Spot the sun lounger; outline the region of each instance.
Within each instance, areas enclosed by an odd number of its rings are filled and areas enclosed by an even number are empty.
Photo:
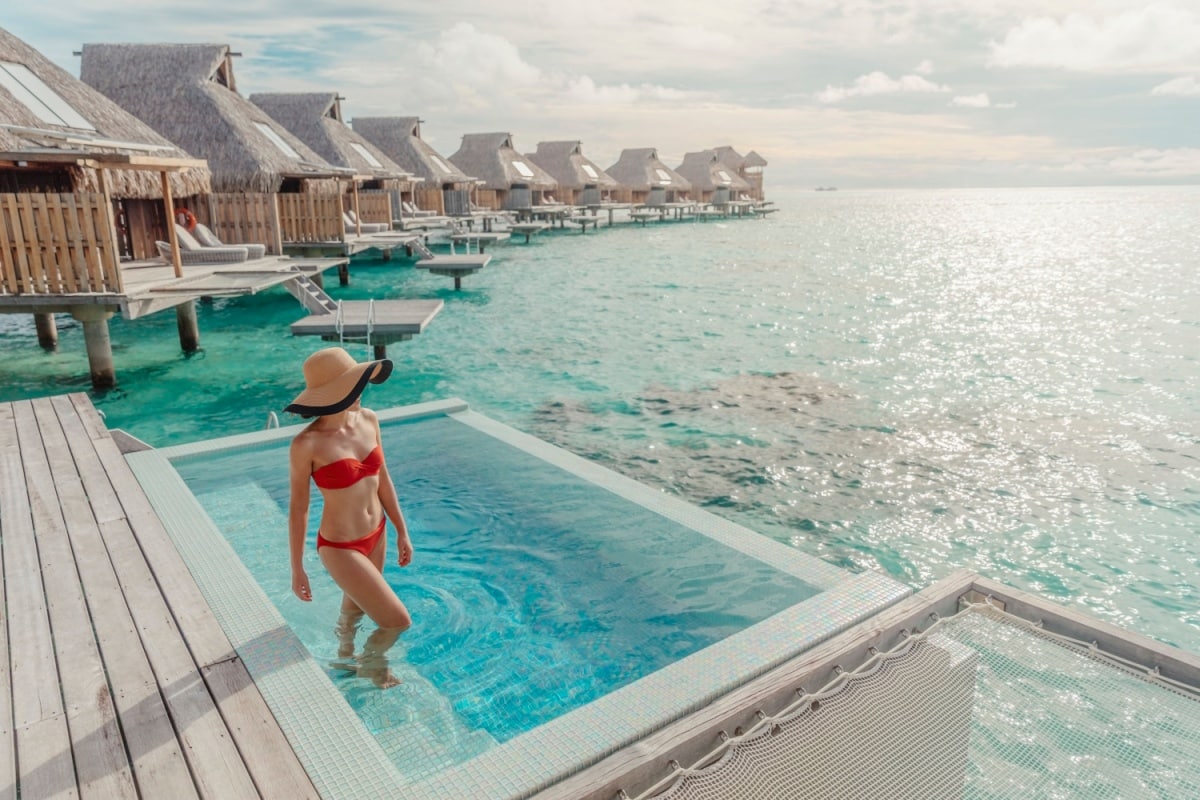
[[[412,203],[408,201],[402,201],[401,206],[404,216],[417,218],[424,217],[438,216],[437,210],[423,210],[418,208]]]
[[[194,237],[205,247],[223,247],[230,246],[221,241],[206,225],[198,222],[193,232]],[[264,258],[266,253],[266,245],[259,243],[244,243],[236,246],[246,247],[248,254],[248,258],[252,260]]]
[[[387,223],[357,223],[353,211],[345,211],[343,214],[345,225],[345,232],[350,235],[355,235],[359,233],[366,234],[386,232],[391,230],[391,225]]]
[[[182,226],[175,224],[176,236],[179,247],[181,264],[185,266],[196,265],[239,263],[249,259],[249,249],[245,246],[204,246]],[[171,244],[156,240],[156,246],[161,256],[168,262],[172,261]]]

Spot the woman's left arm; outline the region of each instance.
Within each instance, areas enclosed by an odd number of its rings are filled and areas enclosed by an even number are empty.
[[[398,563],[402,566],[407,566],[411,561],[413,554],[413,549],[396,491],[387,468],[385,459],[380,469],[378,495],[385,514],[391,521],[397,532]],[[377,418],[372,413],[372,419],[375,426],[378,443],[382,449],[381,435]]]

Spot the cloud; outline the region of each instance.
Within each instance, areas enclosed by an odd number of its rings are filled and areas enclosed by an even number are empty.
[[[1003,41],[992,43],[989,65],[1001,67],[1047,67],[1084,72],[1110,73],[1117,72],[1155,72],[1193,66],[1200,60],[1200,12],[1171,3],[1164,2],[1107,16],[1098,17],[1076,11],[1060,19],[1048,17],[1029,17],[1008,32]]]
[[[1200,96],[1200,80],[1195,76],[1184,76],[1173,79],[1154,87],[1151,91],[1152,95]]]
[[[991,106],[990,98],[987,93],[979,93],[979,94],[963,96],[957,96],[953,98],[950,104],[953,106],[972,108],[987,108]]]
[[[913,69],[914,73],[921,75],[929,75],[934,72],[933,63],[930,59],[924,59]]]
[[[837,103],[852,97],[904,93],[933,93],[950,92],[949,87],[933,83],[919,75],[911,74],[895,79],[880,71],[875,71],[859,77],[848,87],[829,86],[816,95],[818,100],[828,104]]]
[[[644,84],[633,86],[628,84],[612,85],[597,85],[588,75],[567,80],[565,91],[568,100],[591,105],[629,105],[642,102],[677,101],[693,96],[693,93],[658,85]]]
[[[981,108],[1010,109],[1016,107],[1016,102],[993,102],[987,93],[979,93],[972,95],[963,95],[954,97],[951,101],[949,105],[956,107],[971,108]]]

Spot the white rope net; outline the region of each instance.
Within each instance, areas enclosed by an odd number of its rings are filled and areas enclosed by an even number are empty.
[[[1200,798],[1200,698],[1195,689],[1171,683],[1080,643],[1053,636],[988,606],[973,606],[886,653],[875,655],[854,673],[843,673],[820,692],[798,693],[796,702],[773,717],[763,717],[751,730],[731,738],[691,768],[676,766],[672,774],[638,798],[661,800],[763,800],[799,798],[1021,800],[1028,798]]]

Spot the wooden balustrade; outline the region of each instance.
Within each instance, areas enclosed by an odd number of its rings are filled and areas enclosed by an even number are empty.
[[[275,206],[275,195],[264,193],[219,193],[197,197],[193,211],[201,222],[208,226],[223,243],[231,245],[255,243],[265,244],[269,254],[282,255],[281,232]]]
[[[0,293],[9,294],[118,293],[122,291],[119,257],[109,211],[101,193],[60,194],[24,194],[0,194]]]
[[[345,222],[341,195],[330,193],[286,193],[276,195],[282,241],[290,243],[324,243],[345,240]]]

